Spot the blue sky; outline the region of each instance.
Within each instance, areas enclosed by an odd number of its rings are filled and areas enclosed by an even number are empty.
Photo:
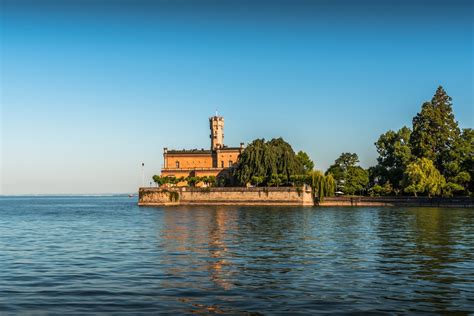
[[[431,99],[438,85],[442,85],[452,97],[456,118],[462,127],[473,127],[473,4],[469,1],[390,1],[143,1],[21,1],[1,1],[1,38],[1,194],[107,193],[116,192],[134,192],[141,182],[140,165],[144,161],[147,181],[162,168],[162,148],[209,148],[208,118],[217,108],[226,121],[225,142],[229,145],[249,142],[256,138],[282,137],[293,145],[294,150],[305,150],[315,162],[318,169],[324,170],[343,152],[357,152],[364,168],[375,164],[376,154],[374,143],[382,132],[408,125],[424,101]]]

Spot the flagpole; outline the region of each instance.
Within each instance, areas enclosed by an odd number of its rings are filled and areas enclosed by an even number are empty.
[[[144,168],[144,164],[142,161],[142,169],[141,167],[142,175],[142,187],[146,186],[144,185],[145,181]]]

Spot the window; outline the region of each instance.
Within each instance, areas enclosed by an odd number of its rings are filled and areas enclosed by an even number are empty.
[[[229,166],[230,168],[233,164],[232,160],[229,160]]]
[[[221,168],[224,168],[224,161],[221,161]]]
[[[179,161],[176,161],[176,168],[180,168],[180,164]]]

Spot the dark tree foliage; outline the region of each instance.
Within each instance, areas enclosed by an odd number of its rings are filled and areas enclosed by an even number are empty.
[[[362,195],[365,191],[369,182],[368,171],[359,166],[352,166],[348,168],[346,178],[344,185],[344,192],[351,195],[358,194]]]
[[[467,190],[474,193],[474,130],[470,128],[464,129],[460,138],[456,145],[456,151],[454,151],[456,155],[455,160],[459,161],[459,167],[461,171],[458,173],[457,177],[460,178],[462,177],[466,184]],[[458,182],[462,184],[461,178]]]
[[[275,182],[275,178],[279,178],[278,182],[284,184],[290,182],[291,176],[303,174],[303,166],[296,158],[296,156],[291,146],[281,138],[277,138],[267,142],[263,139],[257,139],[247,146],[240,156],[237,167],[233,175],[242,186],[248,183],[260,185],[266,185]]]
[[[419,176],[425,173],[414,170],[431,170],[429,162],[422,159],[427,159],[433,163],[433,168],[440,173],[441,178],[437,179],[441,186],[436,186],[436,190],[423,190],[418,192],[429,192],[434,195],[452,196],[454,194],[473,192],[473,153],[474,149],[473,140],[474,136],[471,129],[466,129],[461,132],[452,110],[452,100],[440,85],[431,101],[423,104],[421,110],[413,119],[412,133],[406,126],[396,132],[389,131],[381,135],[375,144],[379,155],[377,165],[369,170],[371,183],[376,194],[381,189],[381,185],[390,184],[395,192],[407,192],[407,180],[408,174]],[[412,179],[413,180],[409,189],[412,194],[423,186]],[[408,166],[412,166],[409,173]],[[430,174],[437,174],[433,170]]]
[[[336,159],[334,164],[330,166],[326,172],[326,175],[332,175],[336,183],[337,189],[342,191],[346,194],[362,194],[366,188],[369,182],[369,172],[357,165],[359,161],[358,157],[356,153],[342,153],[339,158]]]
[[[349,168],[355,166],[359,161],[358,157],[356,153],[343,153],[335,160],[334,164],[329,167],[325,174],[328,175],[330,172],[333,176],[333,177],[337,184],[342,182],[340,181],[345,181],[346,176]]]
[[[411,132],[409,128],[404,126],[396,132],[390,130],[380,136],[375,144],[379,155],[377,159],[378,165],[371,169],[371,177],[376,178],[378,185],[382,185],[388,182],[392,184],[394,189],[401,189],[403,177],[406,167],[411,160],[411,149],[409,143]]]
[[[427,158],[433,161],[436,168],[440,171],[442,175],[446,175],[448,164],[453,160],[450,156],[450,151],[454,149],[456,140],[460,137],[461,132],[455,119],[452,110],[452,98],[448,96],[443,88],[439,86],[431,101],[423,103],[421,111],[413,118],[413,131],[410,138],[410,143],[413,155],[418,158]]]
[[[299,151],[296,156],[296,158],[303,167],[303,171],[305,175],[306,174],[314,169],[314,162],[312,161],[307,153],[303,151]]]

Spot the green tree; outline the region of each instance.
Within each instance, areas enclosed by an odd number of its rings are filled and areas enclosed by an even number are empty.
[[[455,118],[452,109],[452,99],[446,93],[442,87],[439,87],[431,101],[423,104],[421,111],[413,120],[413,132],[410,138],[410,144],[414,155],[419,158],[427,158],[432,160],[435,166],[444,177],[447,182],[442,192],[446,196],[451,196],[455,193],[460,192],[464,192],[468,193],[473,190],[473,158],[474,146],[472,129],[465,129],[461,131]]]
[[[370,196],[378,196],[382,195],[384,190],[383,187],[378,184],[373,185],[368,191]]]
[[[313,170],[308,174],[307,183],[308,184],[312,187],[313,194],[321,199],[321,197],[324,197],[324,189],[321,185],[321,179],[324,179],[324,175],[321,171],[317,170]]]
[[[368,171],[359,166],[352,166],[348,168],[348,169],[345,181],[344,182],[344,193],[352,195],[359,193],[361,195],[366,188],[369,182]]]
[[[282,175],[274,174],[273,173],[270,180],[267,184],[270,186],[274,186],[279,187],[281,185],[283,177]]]
[[[432,160],[436,168],[444,175],[453,158],[450,152],[455,146],[455,141],[460,138],[461,133],[452,111],[452,98],[448,96],[443,88],[439,86],[431,101],[423,103],[421,111],[413,118],[413,131],[410,138],[410,143],[413,155],[419,158],[426,158]]]
[[[387,181],[383,186],[383,193],[384,195],[388,195],[392,194],[393,190],[393,187],[391,183],[389,182],[391,181]]]
[[[190,177],[189,176],[188,181],[187,179],[189,185],[192,186],[196,186],[194,185],[198,182],[198,178],[194,176]]]
[[[234,172],[234,176],[241,185],[251,182],[253,177],[261,177],[263,180],[258,184],[266,184],[271,181],[273,174],[282,175],[282,183],[290,183],[290,177],[294,175],[298,175],[303,173],[303,167],[297,159],[295,154],[291,146],[281,138],[277,138],[267,142],[263,139],[257,139],[248,145],[239,157],[238,165]]]
[[[290,182],[295,186],[301,186],[305,183],[306,177],[306,175],[303,175],[300,174],[296,175],[291,175],[290,178]]]
[[[296,155],[296,158],[297,160],[303,168],[303,173],[306,174],[314,169],[314,163],[310,158],[307,153],[303,151],[299,151]]]
[[[160,186],[166,183],[166,179],[165,178],[158,175],[154,175],[152,178],[155,183],[159,186]]]
[[[353,153],[343,153],[336,159],[334,164],[330,166],[326,172],[326,175],[331,174],[335,181],[337,189],[342,191],[347,194],[352,194],[361,193],[367,186],[369,182],[369,175],[367,171],[357,165],[359,161],[357,154]]]
[[[474,192],[474,130],[470,128],[467,128],[463,130],[458,146],[460,158],[461,169],[469,174],[469,178],[467,188],[470,192]]]
[[[329,197],[335,195],[335,190],[336,188],[335,181],[331,173],[330,173],[325,176],[325,185],[326,189],[325,191],[325,195]]]
[[[355,153],[343,153],[334,161],[336,162],[332,165],[335,166],[340,167],[343,171],[347,171],[349,167],[355,166],[359,161],[358,155]]]
[[[216,176],[209,176],[208,179],[209,185],[214,186],[218,185],[217,184],[217,180]]]
[[[204,183],[204,184],[209,185],[209,183],[210,181],[208,176],[202,176],[200,180]]]
[[[276,166],[276,170],[278,174],[283,174],[289,179],[291,175],[299,175],[303,173],[303,167],[296,157],[296,156],[290,144],[285,141],[281,138],[273,139],[267,143],[272,148],[269,150],[273,156],[273,160]],[[271,173],[267,174],[267,178],[271,177]]]
[[[395,189],[400,189],[402,184],[403,177],[406,167],[412,158],[410,144],[409,144],[411,132],[409,128],[404,126],[396,132],[390,130],[380,136],[375,145],[379,155],[377,159],[377,167],[371,168],[372,178],[376,178],[378,184],[383,184],[389,182],[392,184]]]
[[[252,184],[256,186],[257,186],[263,182],[264,181],[264,177],[262,176],[252,176],[251,181]]]
[[[430,159],[424,158],[418,158],[417,160],[409,164],[405,172],[405,178],[406,186],[404,191],[408,193],[412,193],[416,196],[420,193],[430,196],[441,195],[442,190],[446,183],[445,178],[441,174],[436,168],[434,164]]]
[[[474,131],[469,128],[467,129],[463,129],[461,135],[455,140],[453,148],[449,151],[446,164],[445,162],[445,171],[444,175],[446,179],[448,188],[447,191],[456,192],[464,191],[469,192],[474,190],[473,184],[474,176]]]
[[[331,174],[325,176],[321,171],[317,170],[313,170],[307,174],[304,178],[305,178],[305,183],[311,186],[314,196],[318,197],[321,202],[324,197],[334,196],[335,188],[335,184],[334,179]]]

